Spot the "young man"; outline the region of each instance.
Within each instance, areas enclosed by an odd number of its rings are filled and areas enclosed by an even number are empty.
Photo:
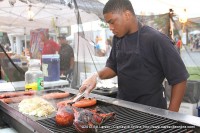
[[[61,75],[64,75],[68,77],[66,78],[71,78],[74,66],[74,52],[71,46],[69,45],[65,35],[62,35],[58,36],[59,45],[60,43],[61,47],[59,52],[60,56],[60,71]]]
[[[181,54],[182,43],[181,38],[180,36],[176,44],[177,49],[179,54]]]
[[[96,85],[97,77],[101,79],[107,79],[118,75],[118,93],[117,98],[129,101],[151,106],[160,108],[167,109],[166,100],[164,94],[164,88],[162,84],[163,81],[166,77],[172,87],[171,100],[170,98],[169,110],[174,111],[178,111],[183,97],[185,92],[186,85],[186,81],[189,76],[184,64],[181,59],[177,51],[174,47],[172,42],[167,36],[152,28],[148,26],[142,25],[137,19],[134,12],[131,2],[128,0],[109,0],[104,7],[103,12],[105,20],[109,25],[110,30],[114,33],[113,42],[113,46],[109,57],[104,68],[87,79],[83,83],[80,89],[82,93],[85,89],[88,94],[94,89]]]
[[[41,39],[44,44],[44,46],[42,50],[42,55],[53,54],[58,54],[58,52],[60,49],[60,45],[56,43],[56,42],[51,39],[49,39],[49,35],[47,34],[43,34],[41,38]]]

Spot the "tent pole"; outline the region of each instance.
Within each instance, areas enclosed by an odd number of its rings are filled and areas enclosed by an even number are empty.
[[[169,35],[170,39],[174,40],[173,26],[173,15],[174,13],[172,9],[169,9]]]
[[[24,39],[25,49],[27,49],[27,44],[26,31],[26,27],[24,27]]]

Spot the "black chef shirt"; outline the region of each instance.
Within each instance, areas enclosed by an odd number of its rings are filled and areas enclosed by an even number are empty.
[[[189,75],[182,60],[174,46],[172,42],[167,36],[148,26],[144,26],[140,29],[140,33],[136,32],[125,36],[122,38],[118,38],[114,35],[113,42],[113,46],[109,57],[106,63],[106,67],[108,67],[115,71],[118,77],[118,98],[121,99],[138,103],[160,108],[167,108],[166,100],[164,94],[164,89],[162,85],[164,78],[168,78],[167,79],[170,85],[174,85],[188,79]]]

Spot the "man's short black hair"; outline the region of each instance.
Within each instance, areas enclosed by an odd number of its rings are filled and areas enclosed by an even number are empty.
[[[135,13],[131,3],[129,0],[109,0],[104,7],[103,12],[103,14],[110,13],[108,12],[120,13],[124,11],[129,10],[131,12],[132,12],[133,15],[135,15]]]
[[[66,39],[66,35],[65,34],[61,34],[56,38],[61,39]]]

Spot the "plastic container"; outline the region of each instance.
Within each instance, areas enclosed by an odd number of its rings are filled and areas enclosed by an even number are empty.
[[[51,55],[42,55],[42,68],[44,75],[44,81],[58,81],[60,78],[60,56],[57,54],[53,54]]]
[[[31,59],[29,62],[29,66],[28,70],[25,74],[25,90],[34,90],[38,91],[39,90],[43,90],[44,88],[44,77],[43,73],[40,68],[41,68],[41,61],[37,59]]]

